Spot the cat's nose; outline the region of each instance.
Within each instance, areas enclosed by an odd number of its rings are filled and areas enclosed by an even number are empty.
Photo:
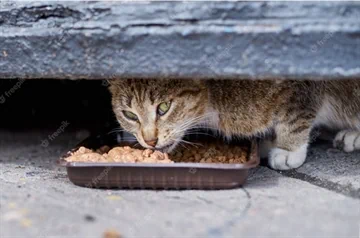
[[[150,146],[155,147],[158,141],[158,138],[150,140],[145,140],[145,143],[149,145]]]

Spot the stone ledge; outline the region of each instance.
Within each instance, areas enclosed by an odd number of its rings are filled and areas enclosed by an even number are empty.
[[[166,77],[189,78],[244,78],[331,79],[360,78],[360,5],[356,3],[342,2],[321,3],[307,2],[284,3],[280,2],[152,2],[148,3],[132,2],[57,2],[51,1],[31,2],[1,1],[0,6],[0,78],[55,78],[84,79],[139,77],[143,78]]]

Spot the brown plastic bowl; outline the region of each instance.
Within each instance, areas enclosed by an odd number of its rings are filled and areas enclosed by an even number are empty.
[[[256,141],[247,142],[250,151],[248,161],[243,164],[223,164],[201,163],[175,163],[171,164],[119,163],[99,163],[77,162],[68,162],[64,159],[69,155],[69,153],[59,160],[59,164],[66,167],[70,181],[76,185],[92,188],[117,188],[140,189],[229,189],[238,187],[244,184],[247,178],[249,169],[255,167],[259,164],[258,147]],[[122,139],[118,145],[130,144],[125,139]],[[92,143],[92,148],[101,147],[101,143],[96,147],[96,143]],[[86,143],[82,143],[71,151],[76,150],[79,146],[83,145],[87,146]]]

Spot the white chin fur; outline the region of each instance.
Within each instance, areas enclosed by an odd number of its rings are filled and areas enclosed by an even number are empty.
[[[304,144],[296,150],[294,151],[289,151],[278,148],[275,148],[270,151],[268,160],[269,162],[269,166],[274,169],[279,170],[285,170],[294,169],[300,167],[305,161],[307,153],[307,150],[308,144]]]

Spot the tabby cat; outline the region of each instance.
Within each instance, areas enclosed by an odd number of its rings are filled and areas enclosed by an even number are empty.
[[[124,80],[111,80],[110,87],[114,112],[122,128],[135,135],[138,141],[143,147],[162,150],[169,153],[179,144],[190,129],[205,126],[220,133],[229,139],[235,136],[247,137],[273,135],[271,140],[264,140],[261,144],[261,155],[268,157],[269,165],[274,169],[286,170],[296,168],[302,165],[306,158],[311,130],[315,127],[322,125],[339,130],[333,142],[334,146],[348,152],[360,149],[360,80],[318,81],[265,80],[261,81],[243,80],[163,80],[128,79]]]

